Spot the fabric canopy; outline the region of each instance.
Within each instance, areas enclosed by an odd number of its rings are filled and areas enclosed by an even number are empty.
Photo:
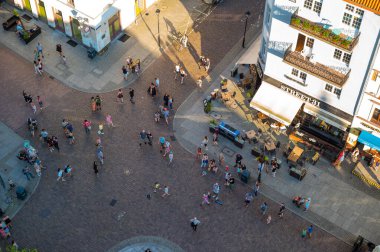
[[[300,100],[286,92],[267,83],[263,81],[259,89],[251,101],[250,106],[275,120],[287,126],[289,126],[302,105],[303,101]]]
[[[376,136],[375,136],[370,133],[366,131],[362,131],[359,136],[358,141],[359,142],[363,144],[379,151],[380,151],[380,138]]]

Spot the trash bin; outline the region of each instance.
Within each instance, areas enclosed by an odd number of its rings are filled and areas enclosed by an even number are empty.
[[[20,186],[19,185],[16,189],[16,194],[17,198],[21,200],[25,200],[25,199],[27,196],[27,192],[24,187]]]
[[[245,171],[242,171],[240,178],[242,182],[247,183],[248,183],[249,178],[250,176],[250,172],[247,170],[243,170]]]
[[[95,49],[93,48],[89,48],[87,51],[88,56],[91,60],[92,59],[96,56],[97,53]]]

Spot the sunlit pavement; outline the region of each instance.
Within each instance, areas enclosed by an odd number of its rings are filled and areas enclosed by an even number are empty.
[[[191,49],[178,53],[170,49],[150,65],[139,79],[130,85],[136,90],[136,104],[132,105],[126,98],[125,104],[117,104],[115,92],[104,94],[102,112],[92,113],[89,104],[91,94],[75,91],[48,77],[35,76],[30,63],[8,51],[5,47],[0,47],[1,53],[0,88],[5,91],[0,103],[0,119],[24,138],[29,138],[23,123],[26,117],[31,115],[31,109],[25,106],[21,93],[23,89],[46,100],[47,109],[37,115],[40,126],[46,128],[50,134],[58,136],[62,153],[50,153],[37,139],[31,140],[48,166],[36,191],[14,219],[13,235],[20,247],[37,248],[43,251],[106,251],[123,241],[137,236],[158,236],[170,241],[186,251],[291,251],[349,251],[351,247],[316,226],[313,239],[302,241],[300,231],[311,223],[287,211],[283,220],[277,218],[278,204],[265,197],[259,197],[247,208],[242,207],[247,188],[238,184],[232,192],[222,189],[221,198],[225,202],[222,206],[214,204],[203,209],[199,207],[202,194],[210,190],[214,182],[224,183],[221,177],[201,177],[199,165],[191,154],[181,147],[175,140],[172,125],[154,124],[153,113],[162,101],[162,94],[167,92],[174,97],[174,110],[178,107],[195,88],[194,78],[205,73],[199,70],[196,64],[197,55],[201,53],[211,58],[212,69],[241,38],[242,32],[241,16],[246,10],[247,0],[227,1],[213,11],[210,15],[190,36]],[[106,113],[111,113],[116,128],[106,128],[103,140],[105,164],[97,178],[93,173],[92,164],[96,158],[95,143],[97,125],[105,119]],[[174,167],[169,167],[166,159],[162,158],[156,143],[159,136],[164,136],[171,140],[174,150]],[[173,66],[178,61],[183,62],[189,74],[183,86],[173,80]],[[63,117],[73,123],[76,145],[68,145],[60,124]],[[69,163],[74,169],[74,177],[64,182],[56,182],[56,170]],[[137,142],[140,129],[150,130],[155,138],[153,147],[147,145],[140,148]],[[164,199],[152,192],[152,186],[156,181],[169,186],[171,195]],[[259,205],[265,200],[269,204],[273,222],[268,226],[259,213]],[[158,75],[161,83],[158,97],[152,99],[146,92],[147,86]],[[87,136],[81,125],[84,118],[93,121],[93,131]],[[189,220],[195,216],[202,222],[196,233],[192,231]],[[251,1],[255,9],[263,9],[263,2]],[[149,201],[145,195],[149,193],[153,195]],[[253,23],[259,17],[252,16]],[[227,21],[219,17],[230,17]]]

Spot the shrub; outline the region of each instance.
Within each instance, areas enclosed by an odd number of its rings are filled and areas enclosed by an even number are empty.
[[[348,40],[344,40],[340,43],[344,46],[347,47],[349,46],[351,42]]]
[[[329,37],[330,33],[327,29],[324,29],[322,32],[322,36],[326,38]]]
[[[306,29],[310,28],[310,23],[306,21],[304,22],[303,22],[302,26],[304,26],[302,27]]]
[[[300,26],[301,20],[298,18],[292,18],[291,22],[294,24],[298,26],[299,24]]]
[[[316,25],[313,27],[313,29],[314,31],[319,34],[320,32],[321,34],[322,28],[320,26]]]

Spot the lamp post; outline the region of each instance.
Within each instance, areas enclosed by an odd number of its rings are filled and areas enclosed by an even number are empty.
[[[161,48],[160,43],[160,30],[159,19],[160,9],[156,9],[155,14],[156,12],[158,23],[157,22],[158,26],[158,44],[159,48]]]
[[[245,14],[245,23],[244,34],[243,38],[242,47],[245,48],[245,41],[247,26],[247,22],[250,15],[251,14],[250,11],[247,11]]]

